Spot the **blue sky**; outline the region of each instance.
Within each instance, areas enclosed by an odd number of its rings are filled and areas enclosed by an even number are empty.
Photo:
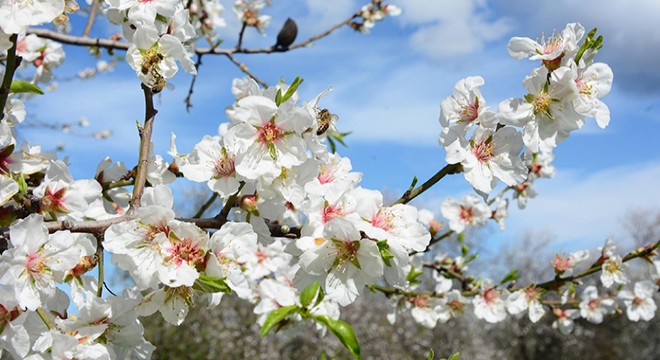
[[[403,15],[380,22],[367,37],[346,27],[310,47],[282,54],[236,56],[256,74],[272,85],[282,76],[290,82],[296,75],[306,79],[300,90],[302,99],[309,100],[329,86],[334,89],[320,104],[340,116],[338,129],[351,132],[348,149],[340,148],[340,153],[351,158],[355,170],[365,173],[362,186],[384,190],[394,196],[404,192],[414,175],[423,181],[444,165],[444,151],[437,145],[439,105],[459,79],[473,75],[482,75],[486,83],[482,90],[488,105],[495,108],[502,99],[525,95],[521,80],[537,64],[526,60],[516,61],[507,55],[506,44],[511,36],[535,37],[561,31],[567,22],[581,22],[588,30],[597,26],[606,39],[598,60],[609,63],[614,73],[614,87],[605,100],[612,114],[610,126],[602,131],[592,121],[556,149],[557,178],[537,183],[540,194],[523,212],[512,206],[507,232],[495,234],[496,241],[513,241],[529,230],[550,231],[557,237],[556,247],[568,251],[601,244],[608,235],[622,242],[621,221],[629,210],[660,207],[660,72],[656,66],[660,53],[660,30],[657,26],[660,2],[652,0],[606,1],[589,0],[571,1],[404,0],[391,2],[403,8]],[[131,166],[136,162],[138,141],[134,123],[143,117],[143,100],[137,77],[124,62],[112,73],[85,81],[62,82],[59,90],[29,102],[29,115],[41,121],[74,122],[84,115],[92,122],[92,131],[110,127],[115,135],[103,141],[55,133],[49,130],[25,130],[24,137],[49,149],[63,142],[75,177],[91,177],[97,164],[106,154]],[[156,151],[166,156],[170,132],[176,132],[179,151],[188,153],[204,134],[215,134],[218,125],[225,120],[224,108],[232,102],[231,79],[244,75],[224,57],[206,57],[203,61],[189,114],[183,103],[191,77],[181,71],[173,80],[174,90],[165,90],[158,98],[154,138]],[[264,11],[274,17],[265,38],[248,28],[244,42],[245,47],[272,46],[279,28],[289,15],[297,21],[301,40],[346,18],[364,4],[359,1],[277,1]],[[421,197],[416,203],[438,212],[440,203],[446,196],[460,197],[472,191],[461,175],[455,175]],[[67,61],[56,73],[62,77],[75,74],[80,67],[95,64],[84,49],[66,47]],[[239,26],[228,1],[223,2],[228,26],[221,34],[227,47],[235,44]],[[119,30],[98,22],[94,32],[103,37]],[[82,32],[81,18],[73,16],[74,33]]]

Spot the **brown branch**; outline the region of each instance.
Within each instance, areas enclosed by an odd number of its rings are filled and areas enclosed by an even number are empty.
[[[243,21],[241,29],[239,33],[239,35],[236,47],[235,48],[236,50],[240,50],[241,48],[244,34],[247,24],[245,21]]]
[[[153,106],[153,93],[150,87],[144,84],[141,84],[145,98],[145,121],[143,126],[138,126],[140,138],[140,144],[139,157],[132,197],[130,201],[131,207],[128,212],[133,211],[140,207],[142,194],[143,194],[147,178],[146,177],[148,162],[149,152],[151,144],[151,139],[153,127],[153,122],[157,111]]]
[[[200,66],[202,65],[202,56],[203,55],[199,54],[197,56],[197,60],[195,64],[196,73],[193,75],[189,89],[187,97],[183,100],[186,105],[186,110],[188,113],[191,107],[192,109],[192,105],[191,98],[193,93],[194,87],[196,81]]]
[[[193,216],[193,218],[201,218],[201,217],[204,213],[213,203],[217,198],[218,197],[218,193],[217,192],[213,192],[213,193],[209,199],[203,204]]]
[[[260,79],[255,75],[251,72],[249,70],[246,65],[241,63],[230,53],[226,53],[227,58],[233,63],[243,72],[262,86],[262,87],[267,88],[268,84]]]
[[[98,5],[99,0],[92,0],[91,6],[87,23],[82,35],[84,37],[88,37],[94,23],[95,19],[96,12]]]
[[[393,203],[393,205],[398,204],[406,204],[430,188],[447,175],[459,173],[463,171],[461,164],[449,164],[444,167],[440,170],[433,176],[424,183],[411,191],[406,191],[398,200]]]
[[[93,46],[110,49],[121,50],[127,50],[131,44],[127,42],[105,39],[74,36],[60,33],[46,29],[38,28],[28,28],[25,34],[34,34],[42,38],[54,40],[64,44],[83,46]]]
[[[21,56],[16,56],[17,42],[17,33],[10,36],[11,47],[8,51],[7,55],[7,59],[5,63],[5,71],[0,88],[0,119],[4,118],[4,110],[9,97],[11,85],[16,70],[19,66],[22,60]]]

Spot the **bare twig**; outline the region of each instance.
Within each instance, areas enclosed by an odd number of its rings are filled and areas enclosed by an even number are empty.
[[[193,92],[195,83],[197,78],[197,74],[199,73],[199,69],[202,64],[202,56],[203,55],[199,54],[197,56],[197,60],[195,64],[196,72],[192,77],[191,83],[189,89],[187,97],[183,100],[186,105],[186,109],[189,113],[190,108],[192,108],[192,104],[191,99]]]
[[[98,5],[98,0],[92,0],[91,6],[87,23],[83,32],[82,36],[84,37],[88,37],[93,25],[95,20],[95,16]]]
[[[20,56],[16,56],[17,40],[17,34],[10,35],[10,41],[12,44],[11,48],[8,50],[7,59],[5,65],[5,71],[0,88],[0,119],[4,118],[4,110],[9,97],[10,89],[13,78],[15,71],[19,66],[22,59]]]
[[[193,216],[193,218],[200,218],[204,213],[213,203],[217,198],[219,193],[215,192],[211,195],[211,196],[198,210]]]
[[[428,180],[424,183],[418,187],[411,191],[408,191],[392,204],[405,204],[409,202],[422,193],[430,188],[447,175],[454,174],[462,172],[462,168],[461,164],[449,164],[444,167]]]
[[[236,47],[235,48],[236,50],[240,50],[242,46],[242,43],[245,30],[247,26],[247,22],[243,21],[241,29],[239,33],[239,35]]]
[[[260,79],[255,75],[251,72],[249,70],[246,65],[239,62],[232,54],[228,53],[226,54],[225,54],[229,60],[233,63],[243,72],[262,86],[262,87],[267,88],[268,84]]]
[[[153,122],[157,111],[153,106],[153,93],[150,87],[144,84],[141,84],[145,98],[145,121],[143,126],[139,126],[140,144],[139,157],[132,197],[130,201],[131,208],[128,211],[134,211],[141,206],[141,199],[147,179],[146,178],[149,152],[151,144],[151,139],[153,127]]]

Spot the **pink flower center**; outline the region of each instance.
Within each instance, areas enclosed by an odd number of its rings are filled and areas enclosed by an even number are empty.
[[[64,203],[64,199],[66,194],[67,188],[62,188],[54,192],[48,185],[45,190],[45,194],[42,199],[42,203],[43,209],[49,212],[60,213],[67,213],[68,211]]]
[[[371,222],[372,226],[383,229],[383,230],[388,231],[392,229],[392,220],[393,216],[390,214],[384,211],[380,210],[379,212],[374,215],[373,216]]]
[[[177,266],[181,266],[184,263],[192,265],[202,260],[204,254],[203,250],[199,248],[197,244],[193,243],[193,241],[189,239],[183,239],[183,240],[175,242],[172,247],[169,251],[170,255],[167,260],[174,262]]]
[[[322,220],[324,224],[335,218],[340,217],[344,215],[340,207],[336,205],[325,205],[322,214]]]
[[[263,263],[268,257],[268,255],[263,251],[260,250],[256,252],[256,254],[257,260],[259,264]]]
[[[352,262],[357,259],[357,255],[360,245],[360,241],[337,241],[335,244],[337,251],[337,259],[340,265],[347,262]]]
[[[9,170],[8,166],[12,163],[12,161],[10,157],[13,151],[14,147],[10,145],[0,150],[0,174],[9,174]]]
[[[460,115],[461,115],[461,120],[469,123],[477,119],[479,109],[478,98],[476,99],[478,100],[473,103],[469,103],[469,104],[462,107]]]
[[[41,254],[37,252],[38,253],[32,253],[28,255],[24,265],[28,274],[29,278],[37,279],[41,277],[45,273],[49,270],[45,263],[45,258]]]
[[[215,170],[216,176],[220,178],[229,177],[233,177],[235,174],[235,161],[234,157],[228,156],[224,156],[216,162],[214,166]]]
[[[492,288],[485,290],[485,291],[483,295],[484,300],[487,304],[491,304],[495,302],[495,300],[497,300],[499,296],[498,292],[493,288]]]
[[[486,142],[481,142],[477,144],[473,147],[472,152],[475,157],[481,162],[488,162],[493,156],[493,151],[495,146],[492,142],[484,141]]]
[[[555,255],[555,259],[553,263],[553,267],[557,270],[562,272],[567,270],[571,268],[571,263],[569,259],[561,257],[560,255]]]
[[[459,217],[462,221],[466,223],[470,223],[473,221],[474,213],[473,209],[469,207],[467,207],[461,206],[459,212]]]
[[[277,127],[274,123],[269,122],[261,128],[259,129],[258,134],[258,140],[265,144],[272,144],[274,143],[283,136],[283,131]]]
[[[575,82],[580,94],[590,96],[592,95],[592,90],[593,88],[587,80],[586,82],[583,78],[579,78],[575,80]]]
[[[329,183],[335,180],[335,175],[332,167],[326,167],[325,165],[321,165],[320,173],[317,178],[321,184],[324,184]]]
[[[429,298],[425,296],[416,296],[418,297],[411,298],[409,301],[413,304],[418,308],[427,308],[429,305]]]

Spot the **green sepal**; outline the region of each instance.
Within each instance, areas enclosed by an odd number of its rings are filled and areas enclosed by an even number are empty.
[[[156,20],[164,23],[168,23],[169,22],[167,18],[165,16],[158,14],[156,14]]]
[[[300,297],[301,305],[304,307],[306,307],[313,301],[317,294],[319,290],[320,286],[318,282],[314,280],[314,282],[305,288],[301,293]]]
[[[463,243],[465,239],[465,234],[463,233],[459,233],[457,236],[458,241],[461,243]]]
[[[274,326],[283,321],[287,317],[291,314],[295,312],[299,309],[296,305],[292,305],[288,306],[282,307],[273,311],[269,314],[260,331],[260,336],[265,336]]]
[[[358,341],[352,328],[349,324],[343,321],[331,319],[330,317],[324,315],[314,316],[315,320],[329,328],[332,332],[356,359],[360,359],[360,347]]]
[[[193,289],[207,293],[217,293],[221,292],[223,293],[230,294],[231,290],[226,283],[226,278],[221,278],[210,276],[204,275],[200,275],[193,285]]]
[[[523,96],[526,102],[531,104],[534,103],[535,99],[535,95],[531,94],[527,94]]]
[[[35,94],[44,95],[44,91],[40,87],[25,80],[12,80],[10,87],[10,93],[30,93]]]
[[[468,255],[469,251],[469,247],[467,245],[463,244],[461,246],[461,254],[464,258]]]
[[[319,288],[319,292],[315,303],[313,307],[315,307],[319,305],[323,300],[325,296],[325,294],[323,288]]]
[[[389,267],[391,267],[391,261],[394,257],[394,255],[387,249],[389,249],[389,245],[388,245],[386,240],[381,240],[383,241],[378,241],[377,244],[380,254],[385,264]]]

